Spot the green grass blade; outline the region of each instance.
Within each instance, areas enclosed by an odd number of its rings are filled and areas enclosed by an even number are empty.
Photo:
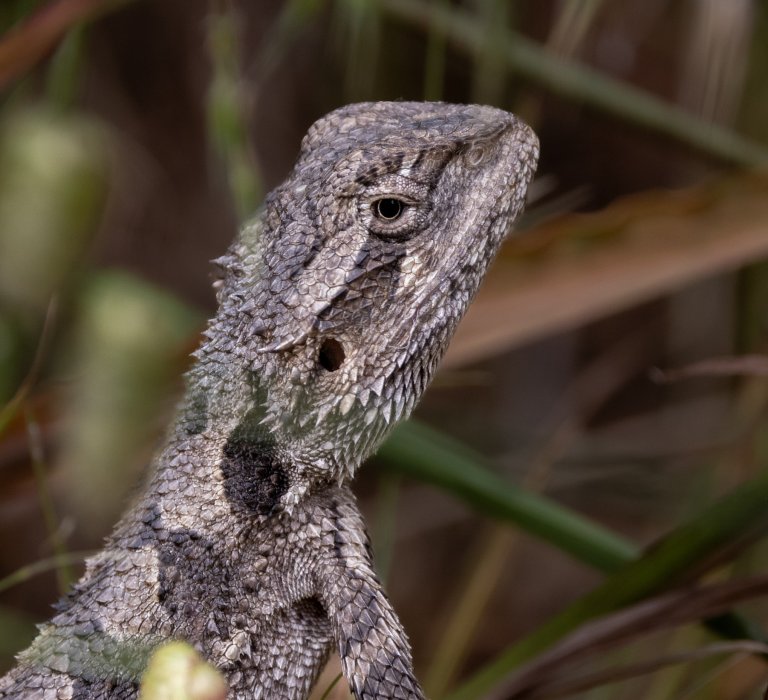
[[[379,451],[379,456],[385,460],[391,469],[426,482],[434,484],[457,495],[474,506],[485,515],[514,522],[527,531],[547,541],[581,561],[603,571],[613,571],[634,558],[639,553],[635,546],[606,529],[542,496],[517,488],[498,477],[483,465],[483,458],[457,441],[415,421],[410,421],[395,429],[393,435]]]
[[[64,564],[68,566],[74,566],[82,564],[88,556],[95,554],[95,552],[76,552],[70,551],[61,556],[58,555],[36,561],[30,564],[23,566],[12,573],[0,579],[0,594],[15,586],[25,583],[32,578],[38,575],[51,571],[55,571]]]
[[[207,41],[212,70],[207,97],[207,113],[209,138],[225,164],[229,183],[239,217],[244,220],[252,216],[262,198],[261,176],[253,156],[248,130],[246,82],[242,78],[241,56],[239,31],[240,21],[234,9],[228,5],[209,15],[207,23]]]

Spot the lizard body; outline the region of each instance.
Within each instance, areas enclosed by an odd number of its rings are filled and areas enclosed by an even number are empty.
[[[426,387],[457,324],[523,202],[539,151],[532,131],[513,115],[490,107],[400,102],[352,104],[328,114],[309,129],[293,172],[267,199],[263,211],[217,262],[224,273],[216,291],[220,309],[205,331],[178,415],[144,493],[117,526],[101,553],[88,561],[85,573],[14,669],[0,681],[0,699],[135,698],[141,671],[154,647],[171,638],[188,640],[226,674],[232,698],[306,699],[333,646],[340,652],[345,675],[357,700],[424,698],[414,675],[407,638],[375,574],[364,524],[347,482],[396,422],[407,417]]]

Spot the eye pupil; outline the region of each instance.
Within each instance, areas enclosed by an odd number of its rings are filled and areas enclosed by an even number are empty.
[[[385,198],[377,200],[374,204],[374,210],[376,215],[380,218],[389,221],[395,220],[400,217],[404,209],[404,204],[400,200],[392,198]]]

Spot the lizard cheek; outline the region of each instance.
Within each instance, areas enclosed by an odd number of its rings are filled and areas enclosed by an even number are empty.
[[[342,344],[334,338],[326,338],[321,344],[318,355],[318,362],[326,371],[333,372],[340,368],[345,359],[345,353]]]

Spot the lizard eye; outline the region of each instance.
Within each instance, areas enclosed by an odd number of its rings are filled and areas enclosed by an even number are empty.
[[[373,202],[372,206],[375,216],[380,219],[386,221],[395,221],[401,216],[405,209],[406,205],[403,201],[393,198],[382,198]]]
[[[427,223],[431,206],[429,199],[429,185],[397,175],[387,175],[365,187],[357,196],[358,213],[360,222],[375,236],[385,241],[404,242],[423,228]]]

